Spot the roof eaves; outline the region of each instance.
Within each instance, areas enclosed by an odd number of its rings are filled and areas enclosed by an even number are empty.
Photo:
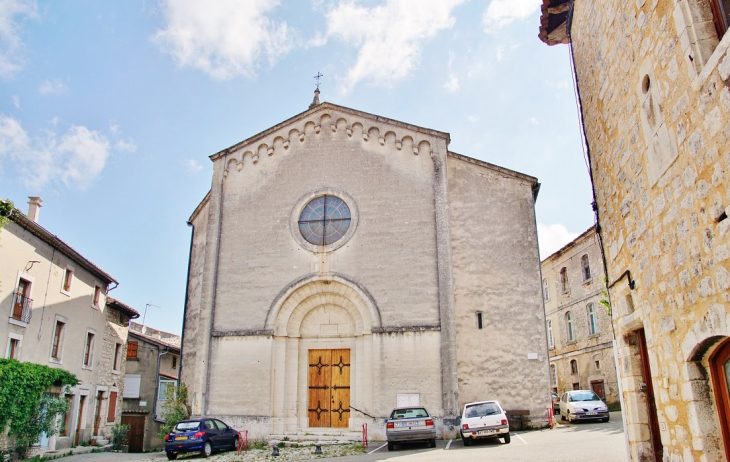
[[[107,296],[107,305],[125,314],[132,319],[136,319],[140,317],[140,313],[130,306],[121,302],[115,298]]]
[[[109,283],[113,282],[118,284],[117,280],[82,255],[68,244],[37,223],[31,220],[18,209],[14,209],[10,216],[10,219],[42,240],[68,256],[85,269],[101,278]]]
[[[509,176],[529,182],[531,185],[535,186],[539,183],[537,178],[526,174],[502,167],[477,159],[450,151],[448,151],[448,156],[462,161],[480,166],[497,172],[501,174]]]
[[[213,190],[209,190],[205,197],[203,199],[198,205],[193,212],[187,222],[189,225],[192,224],[193,220],[200,214],[205,204],[209,202],[211,195],[211,191]]]
[[[180,346],[172,343],[167,342],[163,339],[152,337],[130,329],[129,331],[129,335],[145,341],[159,345],[170,349],[171,351],[179,353],[180,351]]]
[[[541,264],[553,258],[561,255],[574,246],[582,239],[595,232],[595,225],[592,226],[568,243],[542,260]]]
[[[539,36],[540,40],[550,46],[560,44],[565,44],[570,43],[570,37],[568,29],[568,17],[573,6],[573,0],[543,0],[541,8],[542,12],[540,20]]]

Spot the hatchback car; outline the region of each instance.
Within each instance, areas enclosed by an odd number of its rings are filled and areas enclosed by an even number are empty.
[[[436,432],[433,419],[425,408],[421,407],[405,407],[394,409],[389,417],[386,421],[386,432],[388,448],[389,451],[394,450],[396,444],[408,442],[416,442],[420,441],[429,443],[430,447],[436,447]]]
[[[202,418],[181,421],[176,424],[172,431],[165,436],[165,450],[168,459],[172,460],[177,458],[178,454],[189,452],[199,452],[204,457],[208,457],[215,451],[237,449],[239,432],[221,421],[213,418]]]
[[[564,393],[561,398],[560,409],[561,419],[569,421],[599,419],[604,422],[609,422],[609,415],[607,406],[592,390],[572,390]]]
[[[464,445],[469,446],[475,439],[492,438],[503,438],[505,445],[510,443],[510,437],[508,420],[504,411],[497,401],[480,401],[466,404],[463,410],[461,418],[461,435]]]

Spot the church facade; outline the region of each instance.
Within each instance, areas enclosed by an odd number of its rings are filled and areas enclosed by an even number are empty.
[[[458,436],[458,415],[465,402],[498,399],[506,410],[529,410],[531,426],[546,426],[550,399],[549,370],[534,205],[539,187],[535,178],[448,151],[450,135],[324,102],[242,142],[210,156],[214,166],[211,190],[188,220],[193,229],[183,334],[181,381],[188,385],[194,415],[214,415],[255,437],[319,428],[359,430],[367,422],[371,436],[384,438],[384,418],[398,405],[422,404],[435,418],[440,436]]]

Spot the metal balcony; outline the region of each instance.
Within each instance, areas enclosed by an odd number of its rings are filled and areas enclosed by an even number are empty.
[[[32,314],[32,304],[33,300],[29,298],[18,292],[14,292],[13,297],[13,311],[11,315],[11,319],[27,323],[30,321]]]

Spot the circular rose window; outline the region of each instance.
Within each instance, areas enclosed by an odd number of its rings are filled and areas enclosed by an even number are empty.
[[[321,246],[326,246],[334,243],[340,240],[346,233],[350,226],[352,217],[348,205],[341,199],[335,196],[329,195],[324,195],[315,198],[306,204],[300,215],[298,222],[299,230],[303,238],[308,242],[314,245]]]

